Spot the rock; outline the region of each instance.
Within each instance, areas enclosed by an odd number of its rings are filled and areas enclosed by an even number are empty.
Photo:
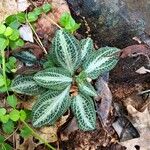
[[[97,44],[98,42],[98,46],[107,46],[105,45],[113,46],[117,46],[121,48],[127,46],[134,41],[131,39],[135,36],[137,36],[143,32],[145,28],[146,20],[148,25],[148,18],[150,18],[148,7],[147,5],[150,5],[148,0],[139,1],[135,2],[135,0],[67,0],[71,10],[75,14],[81,17],[78,18],[86,17],[85,18],[90,28],[90,35],[91,33],[93,40],[94,38]],[[82,34],[86,31],[81,30]]]

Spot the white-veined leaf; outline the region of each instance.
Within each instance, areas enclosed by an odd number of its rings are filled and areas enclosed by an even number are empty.
[[[94,48],[93,45],[93,40],[90,38],[86,38],[88,39],[82,39],[80,43],[81,43],[81,60],[84,61],[84,59],[88,58],[88,57],[91,53]]]
[[[50,68],[39,72],[34,75],[34,80],[40,85],[46,88],[53,89],[58,89],[56,90],[63,89],[65,87],[66,87],[71,84],[72,80],[72,78],[69,72],[63,68]]]
[[[61,64],[62,67],[66,69],[72,74],[73,74],[76,69],[77,69],[81,62],[80,48],[79,43],[75,37],[67,32],[62,30],[58,30],[52,42],[52,45],[53,53],[56,58],[58,63]]]
[[[38,101],[36,103],[33,107],[32,112],[33,117],[32,122],[33,122],[33,126],[38,127],[40,127],[44,125],[48,124],[52,125],[53,124],[66,112],[70,105],[69,94],[70,86],[68,86],[65,90],[60,92],[61,91],[48,91],[39,97]]]
[[[83,64],[83,67],[84,71],[88,76],[89,77],[93,79],[96,79],[98,76],[103,74],[104,73],[109,71],[114,68],[118,61],[118,57],[115,53],[119,52],[120,50],[118,48],[110,47],[103,47],[105,48],[100,48],[100,49],[92,53],[88,58]]]
[[[82,81],[82,82],[77,83],[79,88],[79,91],[84,94],[86,95],[93,96],[97,96],[96,90],[94,88],[91,84],[92,83],[90,83],[86,81]]]
[[[78,95],[74,97],[73,98],[71,103],[71,107],[74,114],[77,120],[79,128],[84,131],[94,130],[96,125],[96,112],[94,106],[93,100],[89,97],[85,96],[81,94]]]
[[[46,90],[44,88],[40,86],[34,81],[32,76],[17,76],[12,82],[12,83],[11,87],[12,91],[22,94],[31,95],[38,95],[44,91]]]
[[[29,50],[27,51],[24,50],[24,51],[17,52],[12,55],[14,56],[22,62],[26,64],[26,66],[32,66],[36,63],[38,62],[38,61],[35,55],[30,51]]]

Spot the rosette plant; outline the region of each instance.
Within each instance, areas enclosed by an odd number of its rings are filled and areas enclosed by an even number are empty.
[[[55,63],[55,67],[50,67],[44,70],[40,71],[35,74],[31,76],[17,76],[12,83],[11,89],[15,92],[23,94],[32,95],[37,95],[37,100],[32,109],[32,122],[34,127],[40,127],[47,124],[53,125],[70,107],[77,121],[79,128],[84,131],[94,130],[96,123],[96,112],[93,100],[93,97],[97,96],[97,93],[91,83],[92,80],[114,68],[118,61],[118,56],[115,54],[120,51],[118,48],[110,47],[104,47],[94,51],[93,41],[89,38],[78,41],[74,36],[63,30],[58,30],[55,35],[52,41],[52,53],[51,53],[53,60]]]

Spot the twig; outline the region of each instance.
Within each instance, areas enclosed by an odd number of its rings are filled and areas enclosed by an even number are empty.
[[[29,126],[25,121],[21,120],[24,125],[32,132],[33,136],[42,142],[49,148],[52,150],[57,150],[49,144],[46,140],[42,138]]]
[[[18,126],[15,131],[6,138],[5,139],[4,141],[8,140],[8,139],[16,133],[19,128]]]
[[[30,26],[38,41],[45,54],[47,54],[47,52],[40,39],[36,32],[28,20],[27,21],[28,25]]]
[[[60,29],[62,29],[62,27],[57,24],[54,20],[47,16],[45,15],[47,14],[43,14],[44,18],[48,20],[53,24],[55,25]]]

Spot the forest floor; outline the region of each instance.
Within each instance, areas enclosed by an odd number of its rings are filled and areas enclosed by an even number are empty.
[[[46,126],[38,130],[34,129],[37,133],[52,145],[58,149],[69,150],[125,150],[123,149],[132,150],[150,150],[150,98],[149,94],[150,84],[150,70],[145,70],[150,64],[149,60],[150,52],[150,46],[139,39],[134,44],[123,48],[120,56],[120,60],[114,69],[110,72],[94,81],[98,93],[102,85],[103,89],[100,97],[95,97],[95,103],[97,110],[97,117],[96,130],[87,132],[84,132],[78,129],[77,125],[74,118],[70,112],[68,112],[57,122],[55,126],[51,127]],[[53,13],[48,13],[46,18],[43,16],[37,20],[35,24],[36,32],[43,43],[46,50],[48,50],[57,27],[53,24],[52,24],[48,18],[54,18],[55,22],[58,22],[60,16],[63,12],[70,11],[68,6],[64,0],[48,0],[54,7]],[[37,140],[32,136],[26,139],[22,138],[19,131],[16,130],[6,141],[17,150],[45,150],[47,149],[44,144]],[[9,0],[4,0],[5,8],[1,3],[0,5],[1,21],[7,16],[17,12],[17,5],[15,0],[10,3]],[[27,43],[25,49],[31,49],[35,55],[39,60],[43,55],[42,48],[37,44],[38,42]],[[30,110],[33,104],[30,97],[22,95],[18,95],[19,99],[23,99],[19,107]],[[33,10],[33,4],[39,6],[43,4],[44,0],[38,0],[31,3],[24,3],[23,7],[25,11],[29,4],[30,5],[27,11]],[[27,66],[21,69],[16,73],[26,73],[38,69],[37,66],[33,66],[31,71]],[[5,107],[6,94],[0,94],[0,107]],[[84,36],[79,31],[74,35],[79,39]],[[17,127],[17,128],[21,128],[21,124]],[[7,10],[10,6],[11,9]],[[2,133],[1,129],[0,133]]]

